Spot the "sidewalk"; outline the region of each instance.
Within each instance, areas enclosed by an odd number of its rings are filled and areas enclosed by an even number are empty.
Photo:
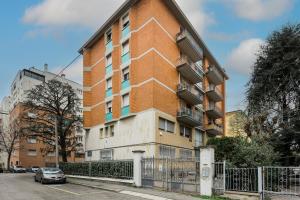
[[[202,200],[199,198],[188,195],[172,192],[163,191],[159,190],[144,188],[137,188],[125,185],[108,183],[100,181],[77,178],[73,176],[74,177],[68,177],[68,182],[74,184],[90,187],[113,192],[125,194],[133,196],[138,196],[146,199],[159,200]]]

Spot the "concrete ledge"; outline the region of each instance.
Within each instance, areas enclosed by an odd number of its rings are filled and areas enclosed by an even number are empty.
[[[259,200],[260,196],[258,193],[242,192],[230,191],[226,191],[224,195],[222,195],[222,196],[234,199],[247,200]]]
[[[81,176],[71,175],[66,175],[67,178],[77,179],[80,180],[84,180],[100,182],[109,183],[117,184],[126,185],[132,186],[133,182],[133,180],[117,179],[110,178],[98,177]]]

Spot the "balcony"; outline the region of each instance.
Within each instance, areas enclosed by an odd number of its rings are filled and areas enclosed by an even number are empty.
[[[109,41],[106,45],[106,54],[110,53],[110,51],[111,53],[113,49],[113,45],[112,41]]]
[[[113,117],[112,113],[106,113],[105,119],[106,121],[110,121],[114,118]]]
[[[186,84],[179,84],[177,87],[177,95],[182,99],[188,103],[188,104],[193,105],[201,104],[203,101],[203,96],[200,92],[200,91],[195,88],[195,86],[193,86]]]
[[[223,96],[220,90],[216,87],[212,87],[210,86],[206,92],[206,94],[210,100],[215,101],[213,102],[218,102],[222,100],[223,100]]]
[[[130,32],[130,26],[125,27],[122,31],[122,39],[123,39],[129,36]]]
[[[125,89],[130,87],[130,81],[128,80],[126,80],[122,82],[121,85],[121,90]]]
[[[223,113],[220,108],[219,108],[215,105],[210,105],[208,109],[207,108],[206,113],[208,116],[209,117],[213,119],[223,118],[221,117],[223,117]]]
[[[188,80],[192,83],[195,84],[201,82],[203,79],[204,72],[202,70],[199,66],[191,62],[185,56],[181,58],[180,58],[177,65],[177,71],[179,71],[184,78]]]
[[[214,66],[209,66],[207,71],[206,74],[207,77],[209,82],[214,84],[215,85],[219,85],[223,83],[224,82],[224,78],[218,69]]]
[[[222,135],[223,133],[223,127],[220,125],[213,123],[211,123],[207,125],[206,132],[211,135]]]
[[[106,69],[106,75],[111,73],[113,71],[112,66],[112,64],[111,64],[107,66]]]
[[[106,97],[108,97],[112,96],[112,88],[110,88],[106,90]]]
[[[177,112],[177,120],[181,123],[188,125],[192,127],[196,127],[201,126],[203,117],[201,113],[202,112],[193,111],[190,109],[183,107]]]
[[[130,52],[126,52],[128,53],[124,53],[122,56],[121,61],[122,59],[122,64],[124,64],[129,63],[130,59]]]
[[[203,51],[202,49],[197,43],[189,32],[185,30],[184,30],[177,34],[177,43],[181,50],[184,54],[190,57],[193,62],[196,62],[202,59],[203,57]]]
[[[130,111],[130,106],[129,105],[127,106],[122,107],[121,112],[121,116],[123,117],[129,115]]]

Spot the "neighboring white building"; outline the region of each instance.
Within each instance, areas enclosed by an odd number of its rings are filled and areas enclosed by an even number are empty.
[[[9,115],[8,115],[4,113],[8,113],[10,104],[10,97],[4,97],[0,105],[0,132],[5,132],[9,131]],[[0,147],[0,168],[7,168],[7,154],[1,146]]]
[[[18,72],[14,80],[11,85],[11,92],[10,97],[11,101],[9,103],[9,107],[8,112],[12,111],[17,104],[25,101],[27,96],[27,92],[37,85],[41,84],[42,82],[46,81],[46,82],[54,78],[62,82],[65,82],[72,86],[73,89],[81,100],[83,99],[83,94],[82,85],[66,78],[65,75],[58,76],[58,75],[48,71],[48,66],[46,63],[43,70],[38,69],[34,67],[27,69],[23,69]],[[83,148],[78,149],[78,153],[85,153],[85,134],[83,129],[76,131],[76,135],[78,139],[77,141],[82,144]],[[81,102],[81,108],[78,114],[82,116],[83,114],[83,107]]]

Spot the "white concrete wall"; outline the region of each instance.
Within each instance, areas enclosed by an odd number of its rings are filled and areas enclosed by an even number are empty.
[[[92,157],[88,158],[86,155],[86,160],[100,160],[100,149],[114,149],[114,159],[132,159],[132,150],[145,150],[145,156],[153,156],[155,153],[155,148],[154,144],[155,140],[155,110],[149,110],[139,113],[135,116],[117,121],[114,125],[114,136],[100,139],[100,128],[104,128],[105,125],[96,126],[91,128],[89,133],[86,138],[86,151],[93,150]]]

